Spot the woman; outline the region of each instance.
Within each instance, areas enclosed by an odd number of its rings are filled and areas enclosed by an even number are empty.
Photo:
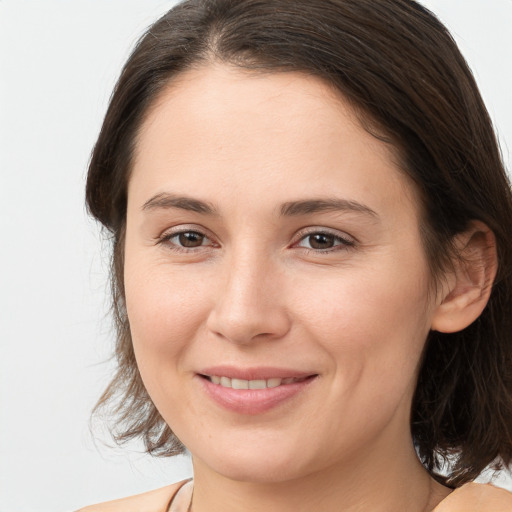
[[[117,440],[143,437],[149,453],[168,456],[190,450],[195,480],[86,510],[300,511],[379,510],[433,511],[512,510],[512,496],[502,489],[469,483],[488,465],[510,465],[512,454],[512,240],[512,196],[489,118],[467,65],[446,30],[432,14],[411,0],[189,0],[175,7],[147,31],[122,71],[91,160],[86,197],[90,211],[113,235],[113,292],[118,331],[118,372],[99,404],[112,406],[118,417]]]

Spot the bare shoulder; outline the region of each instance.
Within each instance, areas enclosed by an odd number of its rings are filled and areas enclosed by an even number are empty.
[[[433,512],[512,512],[512,493],[504,489],[488,484],[467,483],[453,492],[435,508]]]
[[[77,511],[78,512],[166,512],[169,504],[171,500],[179,489],[187,481],[186,480],[168,486],[133,496],[88,506]]]

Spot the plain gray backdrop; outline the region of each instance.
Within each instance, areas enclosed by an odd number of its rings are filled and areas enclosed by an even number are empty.
[[[141,492],[190,476],[190,462],[184,457],[171,460],[155,460],[141,454],[139,445],[129,449],[109,449],[100,442],[109,438],[100,432],[96,441],[90,436],[88,423],[90,411],[114,368],[108,360],[113,340],[108,313],[108,243],[101,238],[100,230],[86,215],[84,205],[84,183],[87,164],[114,82],[133,44],[147,26],[176,2],[155,0],[0,0],[0,372],[0,512],[67,512],[87,504]],[[473,70],[498,131],[506,164],[510,170],[512,134],[512,0],[423,0],[424,4],[438,14],[451,30]],[[503,477],[499,483],[512,489],[511,481]]]

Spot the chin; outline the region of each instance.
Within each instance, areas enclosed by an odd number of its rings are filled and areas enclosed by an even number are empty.
[[[310,465],[305,461],[298,460],[298,450],[291,447],[286,450],[281,439],[280,447],[271,444],[253,443],[247,441],[242,445],[233,443],[222,448],[218,444],[214,450],[209,449],[204,455],[198,452],[196,456],[191,449],[194,464],[199,460],[217,473],[228,479],[242,482],[263,483],[274,483],[288,481],[299,477],[308,472],[307,469]]]
[[[243,464],[239,461],[233,459],[232,463],[225,461],[213,468],[216,472],[224,477],[235,481],[260,484],[278,483],[293,480],[303,475],[299,468],[290,467],[290,464],[277,464],[270,457],[266,461],[259,463],[249,463]]]

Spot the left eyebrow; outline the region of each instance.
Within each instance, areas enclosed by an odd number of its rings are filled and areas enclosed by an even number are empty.
[[[373,210],[367,206],[358,202],[350,200],[335,198],[328,198],[326,199],[313,199],[287,202],[282,205],[280,210],[281,216],[298,216],[330,211],[341,211],[352,212],[365,215],[373,218],[379,220],[378,214]]]

